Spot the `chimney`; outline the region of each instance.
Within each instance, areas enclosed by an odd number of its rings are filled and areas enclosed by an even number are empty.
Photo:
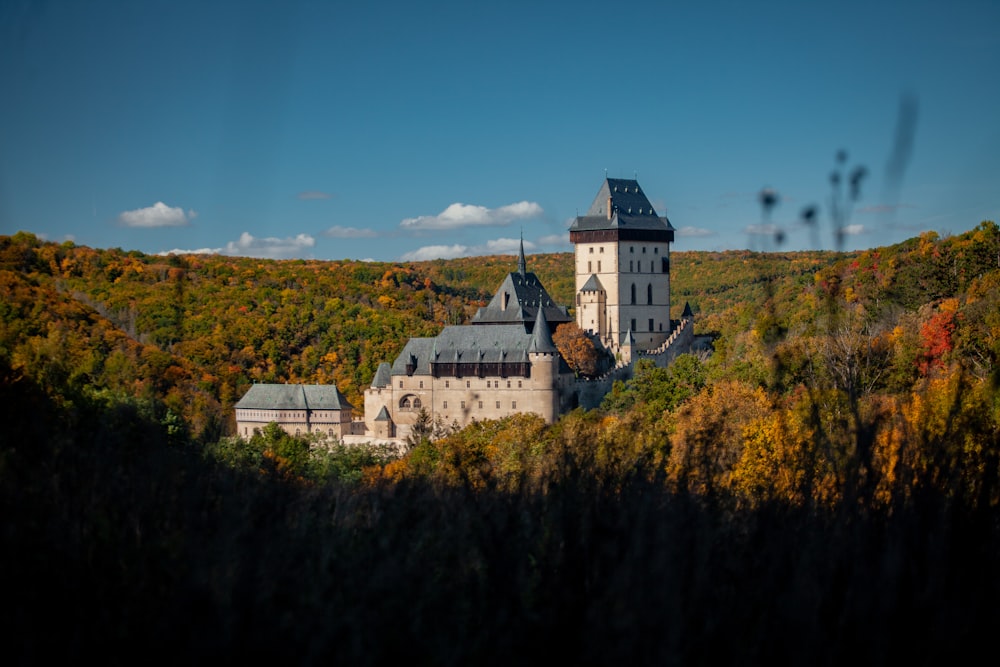
[[[607,202],[607,219],[610,220],[612,219],[612,198],[610,194],[609,194]]]

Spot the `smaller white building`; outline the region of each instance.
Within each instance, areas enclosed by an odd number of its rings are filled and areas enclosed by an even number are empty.
[[[314,434],[340,439],[351,433],[353,407],[334,385],[274,384],[256,384],[235,404],[235,409],[238,435],[248,439],[271,422],[275,422],[291,435],[299,436]]]

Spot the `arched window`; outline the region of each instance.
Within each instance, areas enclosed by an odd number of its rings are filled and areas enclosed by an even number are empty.
[[[647,303],[648,305],[652,305],[653,301],[653,291],[652,286],[650,283],[647,287]]]
[[[422,405],[421,401],[418,397],[414,397],[413,402],[412,400],[412,405],[414,409],[418,409],[422,407]]]
[[[632,306],[636,304],[636,287],[634,283],[631,286],[631,298],[630,302]]]
[[[409,396],[407,396],[400,400],[400,408],[407,409],[411,408],[411,400]]]

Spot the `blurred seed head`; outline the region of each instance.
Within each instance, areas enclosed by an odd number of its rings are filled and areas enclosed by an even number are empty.
[[[772,209],[779,203],[780,197],[776,191],[770,188],[763,188],[759,194],[759,200],[766,213]]]
[[[860,195],[860,189],[861,183],[868,174],[868,170],[863,166],[857,166],[851,173],[849,177],[850,193],[852,200],[858,199]]]

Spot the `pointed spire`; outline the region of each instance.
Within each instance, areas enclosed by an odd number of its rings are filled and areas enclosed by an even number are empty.
[[[523,237],[523,230],[522,228],[520,242],[520,247],[518,263],[518,272],[523,278],[526,273],[526,261],[524,252]]]
[[[635,345],[635,339],[631,327],[629,327],[626,332],[623,336],[621,340],[621,347],[627,347],[625,346],[631,347]]]
[[[533,353],[556,353],[557,349],[553,341],[547,320],[545,317],[543,308],[539,307],[537,313],[528,352]]]

